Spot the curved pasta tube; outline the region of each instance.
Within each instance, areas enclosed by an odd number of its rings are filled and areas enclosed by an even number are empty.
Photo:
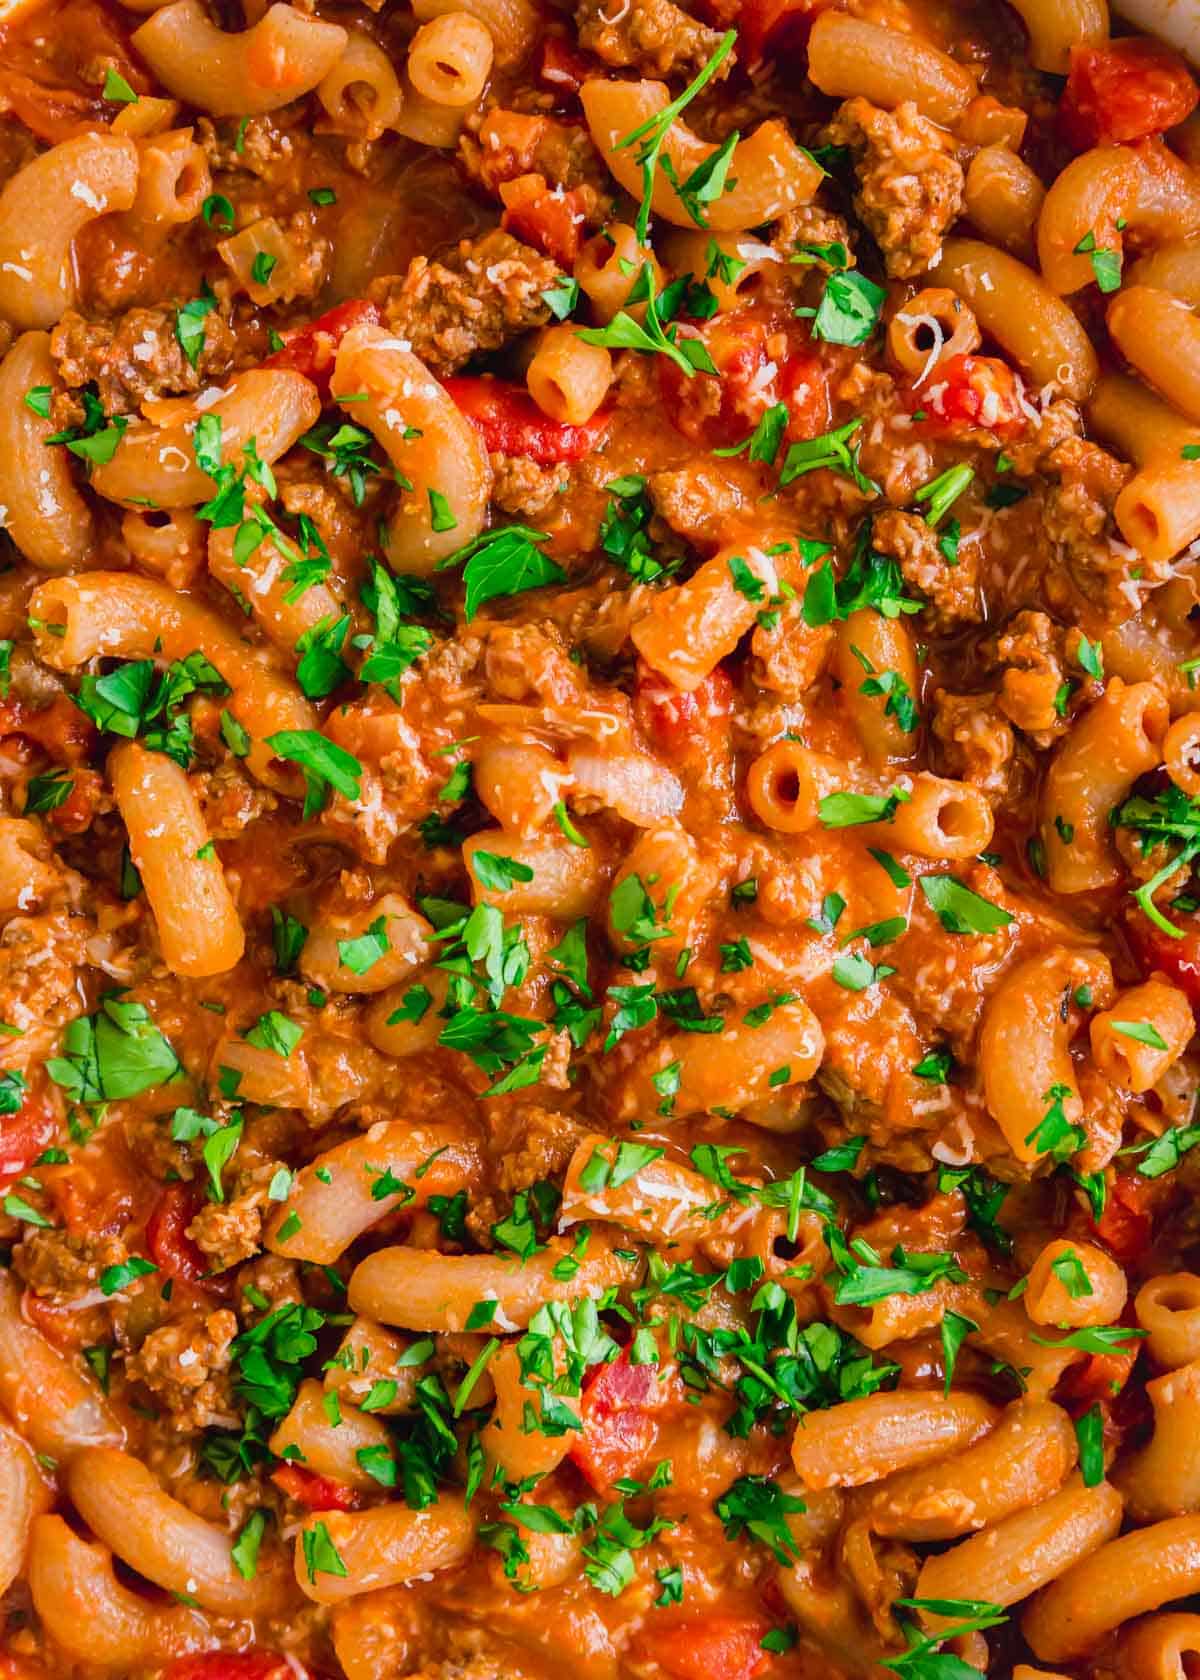
[[[1034,68],[1060,76],[1068,72],[1071,48],[1102,45],[1109,38],[1109,23],[1107,0],[1016,0],[1008,1],[1021,17],[1029,33],[1029,56]]]
[[[459,110],[474,105],[481,95],[491,73],[494,51],[491,34],[482,22],[466,11],[442,14],[421,25],[410,42],[406,66],[409,79],[416,92],[432,102]]]
[[[706,207],[708,228],[715,233],[740,232],[777,218],[787,210],[811,202],[822,177],[820,169],[794,140],[784,122],[769,118],[735,146],[729,171],[730,188]],[[642,197],[642,174],[634,146],[619,147],[624,136],[661,114],[671,98],[666,84],[651,80],[624,82],[591,78],[582,85],[581,98],[588,128],[614,179],[636,199]],[[718,148],[700,138],[678,120],[670,128],[661,154],[673,164],[677,180],[684,180]],[[651,203],[652,210],[674,226],[692,228],[696,225],[664,173],[657,171]]]
[[[1121,994],[1111,1009],[1093,1017],[1090,1028],[1093,1057],[1098,1067],[1113,1084],[1140,1094],[1152,1088],[1181,1057],[1195,1032],[1195,1022],[1186,994],[1157,974],[1148,981]],[[1158,1042],[1145,1042],[1152,1033]],[[1138,1028],[1150,1030],[1139,1035]]]
[[[1071,1419],[1062,1408],[1044,1400],[1022,1399],[1007,1407],[996,1427],[976,1443],[952,1457],[902,1472],[877,1488],[866,1517],[875,1533],[914,1542],[943,1541],[982,1529],[1055,1494],[1077,1462],[1078,1445]]]
[[[1121,535],[1151,563],[1168,562],[1200,536],[1200,477],[1194,460],[1184,459],[1182,450],[1200,445],[1200,428],[1136,381],[1121,375],[1106,375],[1098,382],[1088,407],[1088,421],[1098,435],[1141,469],[1119,494],[1113,513]]]
[[[1047,284],[1058,293],[1074,292],[1095,281],[1090,251],[1095,248],[1111,251],[1122,259],[1128,234],[1139,235],[1142,243],[1172,242],[1200,231],[1200,184],[1192,170],[1158,141],[1150,141],[1135,147],[1108,145],[1096,147],[1073,160],[1051,183],[1039,218],[1037,238],[1040,268]],[[1081,242],[1090,248],[1081,252]]]
[[[631,1176],[613,1185],[614,1169],[620,1162],[620,1144],[601,1133],[592,1133],[580,1140],[566,1169],[559,1218],[560,1230],[581,1222],[615,1223],[640,1235],[664,1243],[700,1240],[714,1231],[714,1220],[704,1212],[712,1207],[712,1183],[701,1174],[664,1156],[647,1163]],[[595,1161],[607,1164],[606,1182],[599,1188],[589,1190],[583,1181]]]
[[[0,1403],[22,1436],[38,1451],[62,1462],[80,1448],[116,1447],[123,1444],[126,1432],[96,1382],[22,1317],[20,1289],[10,1272],[0,1273]]]
[[[1169,241],[1141,256],[1123,271],[1126,285],[1153,287],[1167,291],[1193,308],[1200,307],[1200,244],[1193,240]]]
[[[265,738],[280,730],[315,729],[318,717],[296,685],[265,662],[259,651],[242,642],[228,622],[163,583],[128,573],[90,572],[45,583],[30,598],[30,612],[51,629],[34,629],[39,658],[55,669],[70,671],[99,656],[176,661],[199,649],[234,690],[225,704],[252,737],[246,765],[259,780],[288,793],[298,784],[290,771],[280,769]]]
[[[567,766],[573,796],[596,800],[634,826],[647,829],[677,816],[685,803],[684,789],[678,779],[666,766],[644,754],[634,752],[608,751],[592,745],[579,745],[568,749]]]
[[[414,17],[422,22],[451,13],[466,12],[485,25],[494,43],[497,66],[508,69],[526,58],[535,44],[540,26],[539,14],[530,0],[415,0],[412,9]]]
[[[0,315],[22,329],[52,327],[78,299],[78,280],[73,257],[74,240],[87,224],[107,212],[128,210],[134,201],[138,176],[138,150],[132,139],[105,133],[87,133],[54,145],[15,173],[0,192]]]
[[[1088,1489],[1076,1475],[1061,1490],[1031,1508],[1017,1511],[992,1527],[925,1561],[918,1580],[917,1595],[927,1599],[957,1598],[966,1594],[1006,1607],[1026,1599],[1116,1536],[1123,1520],[1120,1493],[1105,1481]],[[926,1614],[924,1618],[933,1628],[944,1624],[937,1616]]]
[[[27,1445],[14,1431],[0,1423],[0,1591],[6,1593],[23,1568],[34,1520],[49,1507],[53,1498]]]
[[[898,804],[889,822],[866,825],[859,831],[865,839],[888,835],[892,844],[925,857],[953,861],[975,857],[990,844],[994,828],[994,815],[986,795],[974,785],[922,772],[910,779],[902,774],[897,782],[910,796]]]
[[[324,1404],[326,1390],[315,1380],[302,1381],[292,1407],[269,1439],[270,1450],[278,1457],[295,1458],[309,1470],[361,1491],[378,1490],[379,1481],[362,1468],[357,1456],[360,1451],[382,1448],[390,1452],[392,1441],[386,1426],[376,1418],[347,1402],[340,1405],[332,1419]]]
[[[604,325],[625,308],[636,277],[643,265],[649,264],[655,296],[662,289],[663,274],[652,245],[638,243],[636,229],[631,224],[613,221],[583,244],[574,263],[574,276],[591,305],[593,317]],[[645,316],[645,303],[632,305],[627,311],[639,320]],[[692,272],[702,272],[698,257],[690,266],[685,258],[679,266]],[[708,282],[721,303],[719,275]],[[687,235],[674,236],[687,240]]]
[[[1051,1582],[1027,1610],[1022,1621],[1022,1632],[1037,1657],[1047,1662],[1072,1662],[1086,1656],[1123,1623],[1200,1590],[1200,1516],[1188,1515],[1139,1528],[1110,1541]]]
[[[566,922],[594,912],[607,884],[609,866],[596,846],[574,846],[557,828],[526,837],[501,830],[484,830],[463,842],[463,861],[471,876],[473,902],[496,905],[508,916],[526,914],[551,916]],[[506,887],[484,886],[471,865],[476,853],[481,850],[496,852],[530,868],[533,878],[513,881]]]
[[[310,929],[298,964],[305,978],[327,991],[338,993],[374,994],[401,982],[431,957],[432,924],[417,913],[400,893],[389,893],[345,915],[321,916]],[[377,952],[363,969],[355,956],[351,967],[345,961],[348,946],[367,935],[376,928]]]
[[[963,114],[975,91],[974,79],[964,67],[919,37],[842,13],[822,12],[815,21],[809,41],[809,77],[822,92],[840,98],[860,95],[889,110],[912,100],[927,117],[944,126],[952,126]]]
[[[176,226],[195,219],[201,212],[212,186],[207,156],[200,144],[194,140],[192,128],[186,127],[152,137],[141,144],[137,192],[130,216],[148,229]]]
[[[725,313],[747,304],[770,277],[780,280],[786,275],[785,257],[752,233],[729,233],[714,236],[700,229],[671,231],[660,241],[672,274],[706,275],[706,283],[717,302],[718,313]],[[575,275],[601,321],[609,320],[616,309],[603,312],[609,299],[624,299],[630,287],[630,274],[621,268],[622,260],[633,260],[636,267],[653,256],[648,247],[637,248],[635,230],[626,224],[613,224],[587,242],[575,264]],[[716,272],[709,274],[713,249],[732,260],[729,264],[718,263]],[[661,290],[661,276],[655,263],[655,291]],[[600,287],[605,296],[598,300],[595,280],[601,276]],[[637,305],[631,312],[641,317]]]
[[[156,508],[186,508],[208,501],[214,493],[214,480],[197,462],[194,438],[200,411],[189,405],[188,417],[160,426],[144,421],[128,427],[110,460],[94,468],[90,485],[100,495],[125,506],[145,504],[148,499]],[[222,464],[241,466],[243,447],[252,440],[261,460],[271,465],[319,418],[321,403],[316,387],[302,375],[290,369],[257,368],[235,375],[225,393],[203,412],[219,421]]]
[[[956,356],[970,353],[979,347],[981,338],[975,316],[956,293],[946,287],[927,287],[919,292],[891,317],[887,327],[888,350],[896,366],[919,388],[942,362]]]
[[[327,1363],[324,1374],[324,1389],[336,1391],[352,1404],[359,1405],[374,1390],[371,1416],[410,1412],[415,1408],[417,1384],[427,1368],[419,1364],[399,1362],[413,1344],[411,1339],[359,1315],[348,1328],[334,1359]],[[395,1393],[389,1398],[380,1395],[376,1385],[382,1382],[394,1385]]]
[[[953,288],[971,306],[984,333],[995,339],[1036,387],[1055,387],[1074,400],[1086,398],[1096,381],[1100,365],[1088,335],[1071,310],[1037,273],[1007,253],[978,241],[954,238],[946,240],[941,258],[932,274],[935,283]]]
[[[632,625],[630,637],[647,663],[683,692],[693,692],[753,626],[762,607],[737,586],[731,565],[739,560],[762,585],[765,598],[778,597],[783,581],[794,587],[799,575],[794,552],[772,553],[777,543],[767,535],[739,543],[729,543],[704,562],[685,583],[656,592],[647,614]]]
[[[980,234],[991,244],[1001,247],[1026,263],[1032,263],[1036,255],[1036,229],[1045,199],[1045,187],[1036,173],[1009,146],[996,144],[981,148],[968,166],[963,190],[966,215]]]
[[[544,330],[526,372],[528,392],[542,412],[560,423],[583,425],[599,410],[608,394],[613,381],[613,364],[610,352],[602,346],[585,343],[572,326],[558,326]]]
[[[187,1596],[212,1612],[238,1617],[277,1613],[289,1599],[285,1579],[275,1561],[261,1557],[256,1575],[245,1580],[233,1564],[231,1537],[165,1493],[148,1467],[127,1453],[104,1448],[86,1448],[75,1455],[67,1469],[67,1485],[74,1505],[93,1533],[142,1576],[173,1593]]]
[[[188,775],[174,760],[131,741],[116,747],[109,756],[108,772],[117,806],[128,832],[131,857],[141,877],[154,916],[164,960],[173,973],[199,979],[229,971],[241,960],[245,945],[244,930]]]
[[[1020,1302],[1002,1299],[994,1303],[985,1302],[974,1316],[981,1326],[973,1339],[974,1344],[1022,1372],[1028,1394],[1032,1397],[1045,1398],[1052,1394],[1065,1371],[1086,1357],[1079,1348],[1043,1335],[1035,1342],[1035,1328]]]
[[[177,98],[215,116],[255,115],[273,111],[313,90],[333,68],[349,40],[345,30],[283,3],[272,4],[252,28],[228,34],[211,23],[201,0],[176,0],[156,11],[132,36],[133,45],[164,87]]]
[[[491,1326],[505,1332],[525,1328],[540,1306],[547,1302],[593,1297],[636,1276],[637,1264],[616,1252],[609,1237],[593,1230],[577,1271],[570,1279],[554,1277],[554,1269],[573,1246],[558,1237],[522,1265],[500,1254],[452,1256],[403,1246],[384,1249],[366,1257],[351,1275],[348,1298],[351,1309],[387,1323],[430,1332],[463,1330],[474,1306],[483,1301],[497,1302]]]
[[[1158,1276],[1145,1283],[1135,1298],[1134,1309],[1139,1326],[1148,1332],[1148,1346],[1155,1363],[1171,1371],[1200,1359],[1200,1276],[1185,1271]]]
[[[820,1023],[806,1001],[795,999],[772,1009],[766,1021],[756,1026],[743,1019],[728,1018],[723,1032],[711,1035],[684,1032],[667,1037],[648,1060],[638,1084],[642,1112],[655,1110],[660,1100],[652,1083],[653,1074],[674,1063],[678,1073],[678,1087],[671,1100],[674,1117],[723,1109],[740,1110],[771,1095],[775,1089],[804,1083],[815,1075],[824,1055],[825,1041]]]
[[[59,1515],[43,1515],[34,1521],[28,1561],[29,1590],[42,1625],[58,1647],[78,1661],[126,1671],[202,1649],[211,1643],[211,1633],[202,1612],[183,1604],[151,1604],[120,1583],[114,1573],[110,1548],[81,1539]]]
[[[1195,1666],[1183,1659],[1200,1656],[1200,1615],[1177,1612],[1154,1616],[1136,1624],[1120,1636],[1117,1653],[1117,1673],[1121,1680],[1187,1680],[1188,1670]]]
[[[1054,947],[1009,969],[986,1006],[981,1027],[979,1059],[982,1071],[986,1106],[1003,1133],[1009,1149],[1018,1161],[1029,1162],[1038,1159],[1037,1133],[1057,1091],[1067,1123],[1076,1124],[1083,1113],[1069,1050],[1069,994],[1082,985],[1091,986],[1096,1002],[1102,1006],[1112,994],[1109,960],[1098,951]]]
[[[348,333],[339,347],[333,378],[333,393],[366,397],[347,409],[349,417],[370,431],[394,465],[401,486],[387,518],[386,555],[395,570],[425,574],[481,532],[492,484],[492,470],[477,431],[407,345],[378,326],[362,326]]]
[[[1056,1238],[1043,1247],[1029,1270],[1027,1287],[1021,1300],[1032,1322],[1042,1326],[1078,1327],[1108,1325],[1118,1322],[1126,1302],[1128,1287],[1124,1269],[1103,1250],[1093,1244]]]
[[[1045,851],[1047,877],[1054,892],[1075,893],[1112,885],[1121,879],[1123,871],[1112,845],[1109,813],[1124,801],[1137,778],[1158,766],[1169,721],[1169,704],[1159,688],[1150,682],[1127,685],[1116,677],[1109,682],[1103,695],[1075,724],[1056,752],[1044,779],[1040,805],[1040,831]]]
[[[264,1233],[265,1246],[276,1254],[320,1264],[333,1264],[353,1241],[397,1208],[425,1206],[431,1194],[452,1195],[479,1175],[479,1146],[456,1129],[432,1125],[414,1128],[408,1121],[378,1122],[362,1134],[324,1152],[295,1175],[287,1199],[275,1211]],[[380,1198],[372,1194],[378,1181],[387,1174],[400,1182],[401,1188]]]
[[[207,539],[207,562],[209,573],[225,587],[240,594],[269,641],[292,660],[301,636],[323,622],[336,624],[342,612],[342,603],[324,581],[308,585],[297,599],[289,599],[295,592],[288,574],[290,558],[266,535],[240,563],[233,558],[236,528],[211,529]]]
[[[521,1378],[520,1357],[514,1344],[503,1347],[488,1368],[496,1389],[495,1409],[480,1438],[489,1459],[500,1468],[507,1480],[515,1482],[530,1476],[545,1476],[555,1469],[572,1449],[576,1437],[570,1429],[556,1429],[555,1434],[527,1427],[527,1411],[540,1418],[542,1397],[552,1391],[541,1385]],[[553,1394],[555,1412],[561,1416],[562,1407],[578,1419],[581,1405],[577,1395]]]
[[[1140,1523],[1200,1511],[1200,1359],[1148,1382],[1145,1390],[1154,1410],[1154,1431],[1147,1444],[1121,1461],[1111,1477],[1123,1494],[1132,1520]]]
[[[413,1055],[434,1048],[448,1018],[442,1012],[445,1006],[450,977],[446,972],[435,968],[425,968],[392,991],[380,994],[370,1005],[365,1016],[365,1030],[368,1040],[385,1055],[396,1058]],[[406,1004],[409,993],[416,986],[421,986],[428,995],[428,1003],[419,993],[410,1009]]]
[[[902,1391],[845,1402],[823,1411],[805,1413],[799,1421],[792,1442],[793,1464],[805,1488],[856,1487],[971,1446],[996,1425],[1001,1415],[996,1407],[976,1395],[963,1393],[947,1397],[931,1392]]]
[[[844,787],[845,764],[831,756],[818,753],[798,742],[785,737],[769,746],[752,761],[747,771],[746,798],[753,813],[764,826],[779,832],[794,834],[806,832],[818,825],[821,800]]]
[[[0,503],[4,508],[3,526],[30,564],[51,573],[73,569],[85,562],[94,540],[94,518],[76,484],[68,452],[45,444],[56,428],[53,421],[34,412],[24,400],[28,391],[40,387],[63,389],[51,353],[48,333],[30,330],[17,339],[0,365]]]
[[[1110,303],[1107,314],[1107,325],[1114,344],[1136,372],[1191,420],[1200,422],[1200,320],[1186,303],[1165,290],[1147,285],[1127,285]]]
[[[294,1575],[303,1593],[317,1604],[333,1604],[356,1595],[407,1582],[465,1561],[474,1543],[476,1520],[467,1510],[462,1499],[443,1491],[434,1505],[416,1512],[398,1501],[359,1512],[330,1511],[311,1517],[296,1538]],[[308,1534],[320,1522],[342,1562],[343,1573],[330,1573],[319,1568],[315,1548],[311,1556],[303,1544]]]
[[[912,635],[901,619],[890,619],[869,607],[854,612],[836,629],[830,670],[839,688],[839,698],[862,745],[868,761],[875,769],[912,760],[919,738],[918,729],[903,729],[903,709],[895,703],[906,696],[914,706],[919,681]],[[894,684],[879,691],[879,680],[891,676]]]
[[[345,50],[317,87],[316,93],[335,130],[373,140],[397,125],[403,106],[403,91],[390,58],[379,45],[358,31],[350,34]]]

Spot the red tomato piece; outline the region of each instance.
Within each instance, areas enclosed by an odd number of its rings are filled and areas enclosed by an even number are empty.
[[[97,731],[90,721],[66,695],[59,695],[49,705],[38,708],[16,697],[0,702],[0,738],[19,737],[38,746],[57,764],[74,765],[83,762],[98,741]]]
[[[297,1680],[297,1668],[278,1654],[267,1652],[252,1652],[238,1653],[210,1652],[178,1659],[164,1670],[163,1680]],[[301,1667],[300,1675],[309,1672]]]
[[[6,1189],[26,1172],[41,1153],[54,1142],[58,1132],[58,1118],[45,1091],[34,1086],[26,1089],[18,1112],[0,1116],[0,1190]]]
[[[148,1253],[163,1274],[183,1282],[196,1283],[211,1269],[209,1259],[186,1233],[186,1229],[199,1211],[201,1198],[197,1190],[185,1183],[171,1183],[164,1188],[147,1221],[146,1238]]]
[[[577,94],[584,81],[595,75],[601,67],[598,61],[582,52],[562,36],[548,36],[542,41],[536,73],[538,81],[545,87],[560,97]]]
[[[528,457],[541,464],[552,464],[582,459],[595,451],[607,433],[612,414],[602,411],[580,426],[560,423],[548,418],[522,388],[487,376],[446,378],[442,383],[460,410],[478,428],[487,451]]]
[[[664,1378],[658,1366],[630,1364],[625,1352],[615,1362],[599,1367],[585,1387],[581,1399],[582,1430],[573,1447],[571,1456],[595,1489],[604,1489],[623,1476],[637,1475],[653,1456],[663,1417],[683,1404],[678,1377]]]
[[[654,1621],[644,1628],[638,1639],[639,1651],[673,1680],[752,1680],[768,1666],[770,1656],[761,1649],[761,1640],[769,1630],[769,1624],[757,1618],[713,1613],[685,1617],[670,1623]]]
[[[1128,1263],[1139,1257],[1149,1245],[1153,1230],[1153,1206],[1163,1193],[1158,1181],[1140,1178],[1137,1174],[1119,1175],[1110,1186],[1108,1199],[1100,1221],[1092,1221],[1095,1232],[1121,1263]]]
[[[1055,1397],[1076,1415],[1097,1402],[1111,1403],[1127,1382],[1136,1360],[1141,1343],[1135,1343],[1130,1354],[1110,1353],[1089,1355],[1083,1363],[1068,1369],[1057,1388]]]
[[[1183,991],[1194,1008],[1200,1008],[1200,918],[1170,912],[1170,919],[1183,930],[1182,938],[1172,938],[1153,924],[1138,910],[1130,916],[1127,926],[1130,942],[1146,976],[1156,971],[1162,973]]]
[[[1101,47],[1077,47],[1072,50],[1068,80],[1058,114],[1061,136],[1074,150],[1083,151],[1101,144],[1130,143],[1164,131],[1187,119],[1200,100],[1200,90],[1183,59],[1164,44],[1146,36],[1116,39]]]
[[[501,220],[502,226],[517,238],[539,250],[565,268],[570,268],[579,254],[585,220],[584,195],[579,189],[551,188],[542,174],[530,173],[499,184],[499,194],[505,207]]]
[[[687,693],[676,688],[662,675],[639,660],[634,693],[635,715],[639,725],[656,749],[674,757],[691,747],[707,753],[706,740],[723,730],[732,704],[734,689],[729,675],[719,665],[693,692]]]
[[[264,367],[293,369],[316,383],[325,397],[329,394],[329,384],[338,347],[345,335],[355,327],[379,324],[380,317],[377,305],[365,300],[350,300],[336,306],[305,326],[284,334],[284,346],[265,359]]]
[[[284,1464],[273,1471],[271,1478],[280,1489],[297,1502],[315,1511],[356,1509],[360,1501],[355,1490],[333,1479],[308,1470],[296,1464]]]
[[[914,413],[924,413],[924,424],[945,427],[966,426],[983,428],[994,433],[1011,434],[1026,425],[1026,417],[1020,405],[1017,377],[1008,364],[997,358],[967,354],[952,357],[935,369],[926,385],[910,393],[909,400]]]
[[[827,379],[821,361],[813,354],[798,349],[758,315],[742,314],[717,318],[700,328],[684,322],[677,328],[679,336],[702,339],[720,378],[701,373],[689,377],[669,358],[659,358],[660,391],[673,424],[684,435],[708,449],[733,446],[746,440],[768,409],[784,401],[791,411],[786,435],[794,440],[818,436],[830,426]]]
[[[804,47],[816,16],[837,4],[839,0],[744,0],[738,19],[738,51],[744,65],[752,68],[766,58],[784,56]]]

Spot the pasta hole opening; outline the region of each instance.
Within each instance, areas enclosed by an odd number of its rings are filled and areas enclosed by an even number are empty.
[[[1163,1290],[1157,1297],[1157,1305],[1164,1311],[1179,1314],[1200,1311],[1200,1290],[1188,1290],[1180,1285]]]
[[[952,840],[964,840],[975,832],[977,825],[974,808],[964,800],[952,797],[945,800],[939,807],[936,814],[936,825],[939,833],[946,838]]]
[[[205,172],[194,159],[189,158],[181,168],[175,182],[175,197],[185,203],[194,199],[200,194],[205,183]]]
[[[801,788],[799,773],[792,767],[786,766],[775,770],[771,778],[770,789],[772,795],[780,805],[793,809],[800,802]]]

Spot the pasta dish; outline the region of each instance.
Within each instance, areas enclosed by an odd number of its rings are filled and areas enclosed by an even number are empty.
[[[1200,5],[1187,1],[949,0],[0,0],[0,1680],[1101,1680],[1186,1680],[1200,1669],[1200,123]]]

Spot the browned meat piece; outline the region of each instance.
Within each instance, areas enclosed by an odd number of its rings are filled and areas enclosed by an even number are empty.
[[[835,635],[832,626],[811,627],[804,621],[801,598],[797,596],[786,602],[777,612],[775,625],[759,624],[752,634],[753,677],[759,687],[768,690],[785,701],[796,701],[816,682],[825,666]]]
[[[61,1229],[29,1229],[24,1239],[13,1251],[12,1266],[35,1294],[59,1304],[69,1304],[95,1289],[101,1275],[108,1267],[120,1264],[128,1258],[128,1251],[123,1241],[115,1235],[89,1234],[74,1236]]]
[[[656,512],[673,531],[690,542],[721,544],[726,529],[753,507],[743,487],[723,472],[719,464],[701,459],[682,468],[655,472],[647,479],[647,492]]]
[[[197,121],[196,136],[213,171],[240,171],[268,181],[294,167],[296,145],[290,135],[279,126],[278,119],[269,114],[249,117],[244,125],[226,122],[219,125],[209,118],[203,116]]]
[[[890,509],[875,521],[872,542],[877,552],[896,558],[905,581],[912,591],[928,602],[927,614],[938,630],[944,632],[961,624],[978,622],[982,616],[977,583],[978,544],[961,544],[957,564],[951,565],[939,546],[939,535],[921,516]]]
[[[876,107],[860,96],[844,102],[826,131],[829,143],[851,148],[859,183],[854,205],[883,253],[889,276],[905,278],[925,273],[939,258],[944,233],[963,210],[963,170],[954,156],[952,138],[921,114],[915,103],[905,102],[892,113]]]
[[[998,701],[999,708],[1017,727],[1034,738],[1037,745],[1046,746],[1069,726],[1064,707],[1060,712],[1055,703],[1067,681],[1064,665],[1064,632],[1045,613],[1026,611],[1018,613],[1007,630],[995,643],[996,662],[1005,665]]]
[[[495,197],[502,185],[531,173],[541,175],[550,186],[583,193],[582,208],[587,221],[603,221],[611,214],[614,198],[609,172],[585,125],[544,115],[496,107],[487,113],[476,135],[465,132],[460,139],[459,158],[468,175]]]
[[[254,1256],[260,1249],[263,1222],[272,1205],[269,1201],[268,1188],[283,1163],[270,1160],[242,1179],[237,1193],[224,1203],[207,1203],[187,1228],[187,1234],[211,1260],[213,1270],[222,1271]]]
[[[1117,498],[1133,473],[1133,468],[1121,462],[1097,445],[1071,436],[1051,450],[1045,463],[1045,472],[1057,479],[1045,496],[1045,525],[1050,539],[1074,550],[1100,538],[1104,533]]]
[[[266,1311],[293,1304],[302,1305],[304,1301],[298,1262],[265,1252],[239,1269],[233,1298],[237,1308],[247,1323],[256,1322]],[[269,1305],[266,1309],[254,1304],[258,1297],[265,1298]]]
[[[672,0],[583,0],[576,12],[580,45],[614,68],[635,67],[646,76],[695,75],[712,57],[721,41],[721,33],[698,22]],[[731,53],[719,68],[716,80],[728,74],[735,59]]]
[[[850,266],[856,265],[851,229],[843,217],[826,209],[820,203],[814,202],[788,211],[776,223],[770,235],[770,244],[786,261],[800,246],[841,244],[846,250]]]
[[[557,265],[503,231],[495,230],[475,241],[462,241],[457,251],[443,261],[415,257],[405,277],[386,277],[373,283],[369,295],[381,306],[389,328],[405,341],[436,375],[455,373],[476,354],[497,351],[512,338],[547,323],[551,313],[541,294],[559,277]]]
[[[225,1308],[209,1314],[191,1313],[150,1333],[126,1366],[127,1376],[144,1384],[169,1413],[178,1431],[192,1433],[213,1426],[234,1427],[237,1415],[231,1392],[229,1345],[239,1331],[235,1313]]]
[[[492,501],[497,507],[527,522],[534,520],[556,501],[569,485],[569,469],[561,465],[542,466],[528,457],[493,454],[490,458],[493,471]]]
[[[115,320],[90,322],[73,310],[66,313],[51,335],[51,351],[65,385],[74,389],[95,382],[105,412],[129,414],[144,398],[195,392],[224,374],[231,366],[236,342],[228,323],[215,308],[203,320],[205,338],[193,367],[176,338],[174,308],[134,308]]]
[[[997,714],[994,694],[958,695],[940,689],[935,695],[932,722],[933,735],[944,745],[946,770],[951,776],[970,783],[987,793],[1002,794],[1007,790],[1015,744],[1011,725]]]

